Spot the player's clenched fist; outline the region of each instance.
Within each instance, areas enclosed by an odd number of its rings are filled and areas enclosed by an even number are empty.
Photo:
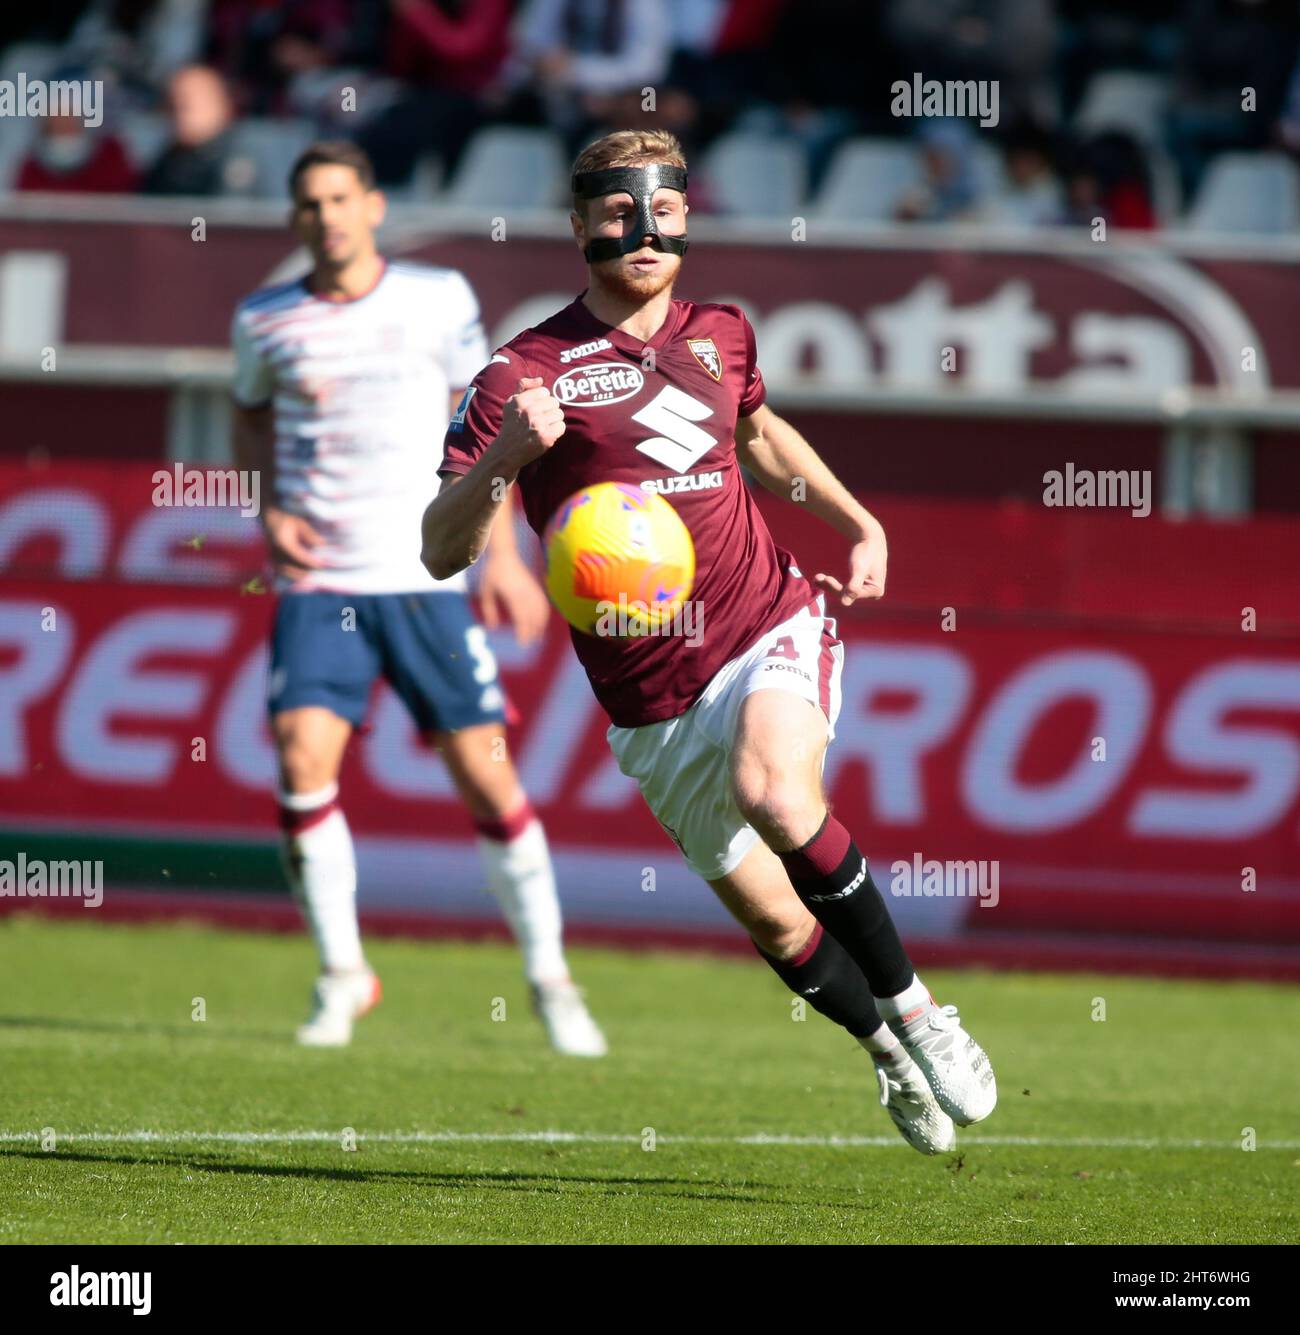
[[[501,444],[521,466],[539,457],[552,447],[566,429],[562,407],[546,387],[541,377],[526,377],[519,380],[517,392],[505,401],[501,429],[498,438]]]

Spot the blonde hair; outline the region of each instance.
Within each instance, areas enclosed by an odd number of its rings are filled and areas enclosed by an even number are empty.
[[[638,166],[653,162],[685,168],[686,160],[679,140],[668,131],[652,129],[648,130],[627,130],[612,132],[584,148],[573,164],[572,175],[619,166]],[[573,206],[576,211],[583,215],[585,202],[575,197]]]

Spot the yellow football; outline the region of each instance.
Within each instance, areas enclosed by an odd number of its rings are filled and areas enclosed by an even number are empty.
[[[625,636],[664,633],[691,592],[695,571],[694,545],[688,529],[672,505],[657,493],[643,491],[632,484],[605,482],[583,488],[568,498],[553,515],[543,534],[547,591],[555,607],[572,626],[586,634]]]

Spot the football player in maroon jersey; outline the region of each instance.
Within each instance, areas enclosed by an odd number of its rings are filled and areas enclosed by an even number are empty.
[[[962,1027],[955,1006],[938,1006],[915,973],[863,855],[826,803],[820,779],[837,712],[843,649],[824,605],[828,596],[844,607],[885,593],[887,550],[882,526],[836,479],[796,430],[767,407],[751,326],[738,307],[674,300],[673,289],[686,247],[686,165],[676,139],[660,130],[610,134],[584,150],[574,165],[572,228],[589,270],[589,287],[572,304],[502,346],[468,388],[446,435],[441,491],[424,515],[423,560],[435,578],[446,578],[478,559],[510,487],[517,484],[530,525],[540,534],[560,504],[584,486],[607,480],[668,494],[696,542],[696,579],[691,596],[708,620],[697,644],[669,636],[572,635],[597,697],[613,720],[607,736],[623,772],[634,778],[658,820],[789,987],[859,1040],[876,1065],[881,1101],[908,1142],[926,1154],[951,1149],[955,1128],[988,1117],[997,1099],[988,1057]],[[848,542],[847,572],[806,579],[789,553],[776,546],[742,479],[741,464],[764,486],[788,499],[795,495]]]

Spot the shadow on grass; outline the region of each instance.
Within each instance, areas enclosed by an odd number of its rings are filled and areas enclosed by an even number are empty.
[[[211,1040],[217,1039],[275,1043],[282,1046],[290,1046],[292,1037],[290,1029],[276,1032],[213,1027],[209,1022],[190,1022],[186,1024],[162,1024],[139,1021],[117,1021],[47,1016],[0,1016],[0,1029],[31,1029],[71,1033],[136,1035],[154,1037],[181,1037]]]
[[[601,1195],[625,1195],[629,1189],[643,1191],[660,1188],[652,1194],[710,1201],[769,1205],[788,1204],[778,1196],[736,1191],[725,1183],[696,1178],[610,1174],[549,1173],[507,1170],[449,1172],[358,1167],[323,1168],[299,1165],[235,1162],[205,1154],[131,1151],[111,1152],[71,1149],[48,1152],[22,1147],[0,1147],[0,1159],[19,1159],[116,1165],[125,1167],[170,1168],[263,1178],[348,1183],[385,1183],[437,1187],[469,1187],[562,1195],[567,1187],[583,1187]],[[839,1209],[869,1210],[870,1206],[842,1201],[836,1203]],[[753,1183],[759,1191],[777,1192],[781,1189],[767,1183]]]

